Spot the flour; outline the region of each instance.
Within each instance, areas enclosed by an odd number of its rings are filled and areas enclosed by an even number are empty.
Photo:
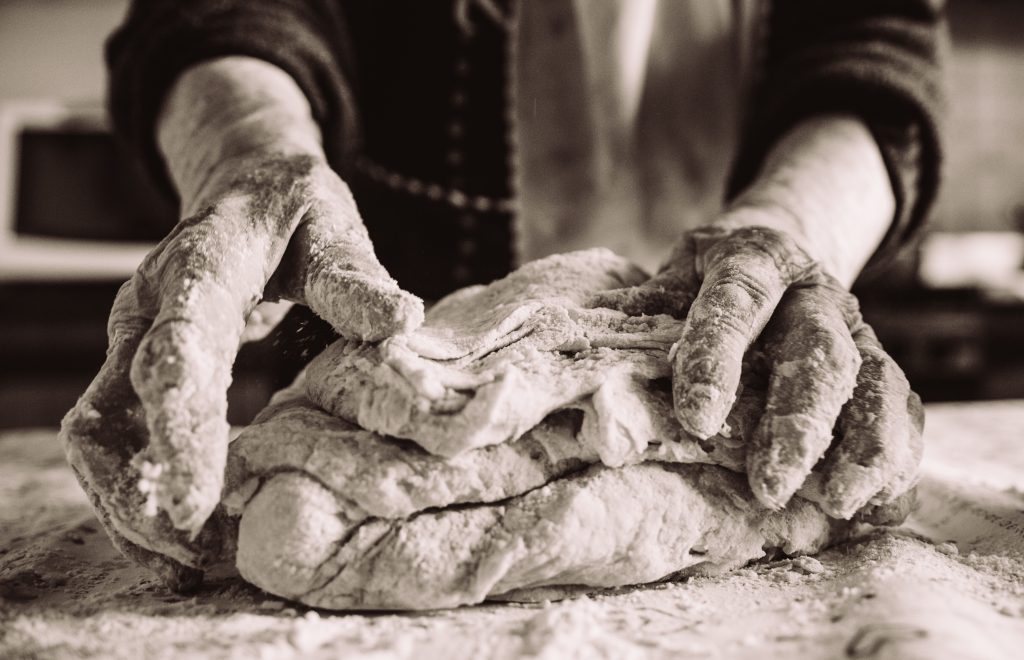
[[[129,562],[111,546],[68,467],[54,430],[0,434],[0,657],[106,658],[337,658],[512,658],[565,652],[563,657],[609,657],[642,648],[650,658],[716,657],[758,660],[829,657],[972,658],[1016,660],[1024,643],[1024,543],[1018,531],[1023,507],[1024,454],[1018,451],[1024,404],[1015,402],[930,406],[919,508],[905,527],[861,535],[813,556],[822,571],[808,557],[758,562],[728,573],[636,587],[605,590],[584,598],[573,589],[534,590],[541,602],[530,604],[492,604],[412,614],[316,614],[247,585],[229,566],[208,574],[204,588],[187,598],[169,593],[150,572]],[[311,443],[310,464],[331,465]],[[350,476],[366,472],[362,463],[337,471]],[[402,479],[416,484],[418,472],[411,469]],[[565,459],[555,452],[552,464]]]
[[[48,506],[50,522],[15,541],[7,524],[0,529],[0,614],[0,656],[119,659],[190,657],[225,658],[462,658],[715,657],[749,659],[844,657],[850,648],[871,657],[956,657],[1012,660],[1024,641],[1023,595],[1020,582],[1024,561],[990,555],[944,555],[913,535],[875,534],[817,555],[825,571],[808,575],[793,570],[794,562],[760,563],[733,573],[532,605],[490,605],[410,615],[331,615],[283,605],[229,574],[209,576],[208,585],[192,598],[171,596],[155,579],[117,554],[95,523],[82,493],[65,467],[53,435],[44,433],[31,443],[35,456],[49,456],[40,469],[12,460],[9,439],[0,439],[0,516],[25,520],[41,511],[42,503],[12,509],[14,488],[26,496],[26,502],[42,502],[43,489],[54,496]],[[66,531],[77,529],[85,544],[67,540]],[[19,592],[13,583],[19,574],[24,583]],[[792,581],[775,578],[784,572],[795,576]]]
[[[373,343],[340,340],[325,350],[231,445],[225,502],[230,515],[239,517],[236,564],[243,577],[266,591],[313,606],[335,609],[428,609],[478,603],[492,597],[528,597],[529,590],[557,587],[603,588],[654,582],[673,576],[723,573],[771,553],[792,556],[817,552],[854,532],[858,524],[825,515],[818,474],[783,508],[767,508],[756,500],[744,475],[752,435],[765,408],[766,375],[749,368],[723,431],[703,441],[685,433],[673,413],[668,353],[685,325],[677,318],[588,306],[588,301],[608,288],[642,283],[640,270],[606,250],[590,250],[538,260],[491,284],[463,289],[439,301],[416,332]],[[796,574],[783,570],[778,579],[793,580]]]

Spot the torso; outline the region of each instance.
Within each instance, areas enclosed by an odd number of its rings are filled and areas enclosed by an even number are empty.
[[[740,111],[748,85],[756,3],[721,0],[686,2],[659,0],[523,2],[518,31],[516,112],[517,116],[520,214],[518,221],[519,258],[525,260],[586,247],[605,246],[652,270],[660,263],[681,231],[709,221],[720,209],[742,122]]]
[[[501,277],[524,261],[553,253],[604,245],[652,270],[684,229],[709,221],[720,209],[743,117],[739,113],[748,84],[755,13],[768,0],[455,0],[451,2],[345,3],[353,57],[351,71],[363,142],[352,160],[333,158],[354,193],[380,260],[404,288],[432,300],[456,288]],[[632,26],[633,39],[614,39],[616,26]]]

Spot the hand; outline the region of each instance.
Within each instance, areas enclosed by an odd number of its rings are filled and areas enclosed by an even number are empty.
[[[706,228],[686,233],[661,272],[642,286],[603,293],[592,304],[615,307],[632,314],[668,313],[687,321],[673,355],[673,396],[676,415],[684,430],[702,440],[719,432],[737,396],[744,357],[751,348],[762,351],[770,372],[766,406],[746,451],[748,478],[756,498],[772,509],[783,507],[816,467],[821,471],[820,504],[830,516],[847,519],[864,507],[895,502],[914,485],[922,451],[923,414],[920,401],[895,362],[885,353],[871,329],[862,321],[855,298],[830,276],[783,230],[753,226],[737,228]]]
[[[197,582],[197,568],[217,558],[232,542],[216,517],[203,527],[220,500],[228,443],[226,390],[245,321],[261,298],[284,298],[307,304],[343,336],[371,341],[414,329],[423,319],[422,301],[401,290],[379,264],[347,187],[320,156],[254,152],[222,160],[205,181],[201,198],[186,201],[184,206],[203,210],[181,221],[147,258],[115,298],[108,325],[108,358],[91,385],[63,422],[62,435],[70,461],[109,532],[125,553],[158,572],[173,586],[184,588]]]

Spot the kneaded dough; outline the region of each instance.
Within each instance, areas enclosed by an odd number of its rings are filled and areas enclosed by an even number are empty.
[[[269,592],[313,606],[337,609],[428,609],[478,603],[495,595],[547,586],[614,587],[655,581],[693,572],[713,573],[738,567],[775,550],[789,554],[813,553],[846,534],[852,524],[828,518],[815,504],[798,496],[783,511],[771,512],[755,501],[743,475],[718,466],[655,460],[615,468],[602,465],[578,440],[580,417],[571,411],[556,412],[517,441],[466,452],[451,460],[431,454],[409,442],[384,438],[329,415],[295,393],[263,421],[249,428],[233,445],[228,480],[235,488],[225,505],[240,517],[236,563],[243,578]]]
[[[412,440],[430,452],[446,456],[518,438],[553,411],[579,401],[591,400],[597,405],[615,399],[614,409],[599,412],[609,427],[616,426],[623,436],[600,448],[608,464],[622,464],[613,452],[627,452],[627,445],[647,440],[635,437],[648,431],[638,427],[647,407],[643,402],[651,381],[669,378],[668,352],[682,332],[682,322],[666,315],[634,317],[608,309],[586,307],[586,300],[599,291],[638,284],[647,277],[627,261],[606,250],[590,250],[540,259],[489,285],[469,287],[448,296],[431,309],[420,330],[376,344],[340,341],[329,347],[309,364],[305,392],[314,403],[342,418],[379,433]]]
[[[376,344],[340,341],[315,360],[295,384],[282,393],[231,446],[225,508],[240,519],[236,563],[243,577],[267,591],[314,606],[343,609],[425,609],[474,603],[513,592],[549,586],[611,587],[650,582],[685,573],[731,570],[776,549],[787,554],[813,553],[848,532],[852,523],[829,519],[815,503],[814,479],[782,511],[769,511],[755,500],[742,473],[745,444],[763,407],[763,383],[746,379],[723,431],[705,443],[686,435],[674,420],[668,384],[668,356],[682,323],[667,316],[632,317],[611,310],[587,308],[586,299],[597,291],[639,283],[644,276],[625,261],[602,249],[542,259],[491,285],[463,290],[437,303],[418,332]]]

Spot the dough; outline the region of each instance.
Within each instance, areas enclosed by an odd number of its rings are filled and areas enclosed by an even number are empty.
[[[682,324],[669,316],[634,316],[585,306],[592,293],[642,282],[643,274],[610,252],[597,249],[535,261],[494,284],[462,290],[436,304],[420,331],[377,344],[339,341],[314,361],[295,384],[283,392],[230,447],[226,511],[239,519],[236,564],[245,579],[272,593],[315,606],[344,609],[422,609],[455,606],[548,586],[612,587],[655,581],[683,573],[727,571],[776,550],[789,554],[813,553],[848,533],[853,524],[828,518],[813,501],[818,495],[813,478],[783,511],[770,511],[756,502],[743,475],[744,449],[764,405],[764,384],[751,367],[726,425],[716,437],[702,443],[684,433],[672,415],[668,356]]]
[[[445,298],[429,311],[425,324],[416,332],[374,344],[338,341],[309,364],[305,394],[327,411],[364,428],[395,437],[411,439],[431,453],[447,456],[519,438],[552,411],[571,406],[591,407],[598,432],[588,436],[605,465],[622,465],[654,439],[677,439],[685,434],[657,400],[668,388],[670,348],[682,333],[683,322],[666,315],[631,316],[608,309],[586,307],[587,300],[598,291],[638,284],[647,278],[640,270],[605,249],[558,255],[530,263],[492,285],[470,287]]]
[[[714,465],[652,461],[615,468],[604,466],[576,440],[582,432],[579,415],[571,411],[556,412],[519,440],[474,450],[451,459],[432,455],[409,442],[385,438],[328,415],[294,392],[263,421],[249,428],[233,445],[228,482],[238,486],[226,503],[231,513],[241,513],[236,561],[242,577],[269,592],[314,606],[338,609],[426,609],[476,603],[508,592],[553,585],[619,586],[656,581],[678,574],[731,570],[776,549],[788,554],[814,553],[846,533],[852,524],[829,519],[815,504],[797,497],[782,511],[770,512],[756,502],[743,475]]]

